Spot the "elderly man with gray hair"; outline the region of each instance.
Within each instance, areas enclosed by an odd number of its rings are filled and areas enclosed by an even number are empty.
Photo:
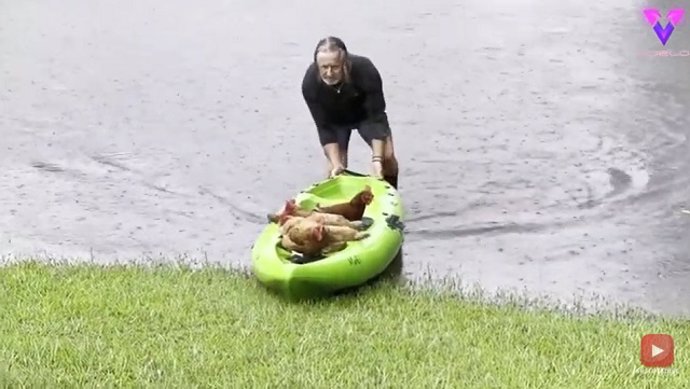
[[[376,67],[369,58],[349,53],[343,41],[336,37],[328,37],[319,41],[314,52],[313,61],[306,70],[302,85],[302,94],[316,126],[320,143],[328,160],[330,178],[347,168],[347,154],[351,131],[355,128],[372,150],[372,166],[373,176],[384,179],[397,190],[398,182],[398,163],[395,155],[391,131],[387,115],[381,77]]]

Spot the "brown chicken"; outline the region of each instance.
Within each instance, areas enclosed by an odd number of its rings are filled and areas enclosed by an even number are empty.
[[[335,214],[344,216],[347,220],[352,221],[362,220],[363,215],[367,205],[369,205],[373,200],[374,196],[371,190],[371,187],[367,185],[364,189],[353,197],[349,202],[341,203],[323,207],[318,204],[315,209],[317,212]]]
[[[282,235],[281,244],[286,249],[300,253],[306,256],[313,257],[341,250],[346,246],[349,241],[365,239],[369,234],[348,226],[341,226],[327,225],[314,218],[310,217],[288,216],[281,228]]]
[[[268,214],[268,218],[269,222],[278,223],[282,225],[281,218],[284,218],[286,216],[298,216],[305,217],[310,215],[313,211],[308,211],[298,207],[294,199],[289,199],[291,200],[287,200],[283,208],[280,212],[273,214]]]
[[[320,222],[326,225],[341,226],[349,227],[360,230],[366,228],[365,224],[360,220],[350,221],[344,216],[338,214],[322,212],[308,211],[300,208],[296,205],[296,201],[293,199],[287,201],[284,208],[280,213],[269,215],[269,221],[277,223],[282,226],[288,219],[294,216],[309,218],[315,221]]]
[[[305,218],[313,220],[326,226],[343,227],[347,227],[351,229],[360,230],[366,229],[367,225],[363,221],[359,220],[351,221],[345,217],[341,215],[330,213],[318,212],[314,212],[309,215]]]

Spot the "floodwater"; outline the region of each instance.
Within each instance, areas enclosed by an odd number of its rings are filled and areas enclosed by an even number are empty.
[[[324,175],[325,166],[312,123],[301,97],[301,80],[317,40],[330,33],[343,37],[352,52],[369,56],[381,71],[401,167],[400,188],[408,212],[402,275],[411,278],[455,276],[487,290],[514,290],[571,301],[578,297],[586,303],[602,298],[659,312],[690,314],[690,216],[680,211],[690,207],[690,57],[648,55],[664,48],[641,16],[644,3],[619,0],[602,2],[514,0],[428,1],[405,5],[394,0],[329,3],[308,1],[110,1],[0,1],[0,253],[6,256],[75,257],[106,262],[155,256],[190,257],[248,265],[251,243],[263,226],[265,214],[278,208],[286,198]],[[674,30],[666,50],[690,50],[690,25],[686,23]],[[368,170],[366,145],[354,134],[350,168]],[[689,2],[653,2],[665,12],[671,5],[690,6]]]

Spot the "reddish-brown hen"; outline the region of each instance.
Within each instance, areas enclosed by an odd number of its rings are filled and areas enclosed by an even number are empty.
[[[289,250],[298,252],[307,256],[317,256],[340,250],[346,246],[348,241],[358,240],[366,238],[369,234],[358,230],[349,226],[342,226],[326,225],[321,221],[312,217],[287,216],[287,220],[282,224],[281,229],[282,234],[281,243],[283,247]]]
[[[320,222],[325,225],[340,226],[350,227],[356,229],[362,229],[365,227],[361,220],[350,220],[344,216],[339,214],[331,213],[320,211],[308,211],[298,207],[294,199],[287,201],[284,208],[280,213],[269,215],[269,221],[277,223],[282,226],[288,219],[294,216],[309,218],[315,221]]]
[[[335,214],[344,216],[347,220],[354,221],[362,220],[363,215],[367,205],[371,203],[374,197],[370,187],[367,185],[362,191],[357,194],[348,202],[336,204],[329,206],[325,206],[325,207],[317,205],[316,210],[318,212]]]
[[[268,220],[274,223],[278,223],[282,225],[288,216],[298,216],[305,217],[312,213],[311,211],[307,211],[297,206],[295,199],[291,199],[287,200],[283,208],[280,212],[273,214],[268,214]]]

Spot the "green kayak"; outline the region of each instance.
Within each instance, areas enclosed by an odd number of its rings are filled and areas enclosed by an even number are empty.
[[[404,211],[399,193],[385,181],[346,170],[342,175],[316,183],[299,193],[295,198],[297,204],[302,208],[312,210],[317,204],[324,206],[348,201],[368,184],[374,195],[373,202],[366,207],[363,217],[374,221],[366,230],[370,236],[361,240],[348,242],[347,247],[342,250],[328,254],[322,258],[312,262],[301,264],[292,260],[294,254],[280,246],[280,227],[275,223],[269,223],[260,234],[252,247],[252,269],[258,280],[269,289],[291,299],[315,297],[358,286],[379,275],[388,267],[400,250],[403,242],[403,221]]]

